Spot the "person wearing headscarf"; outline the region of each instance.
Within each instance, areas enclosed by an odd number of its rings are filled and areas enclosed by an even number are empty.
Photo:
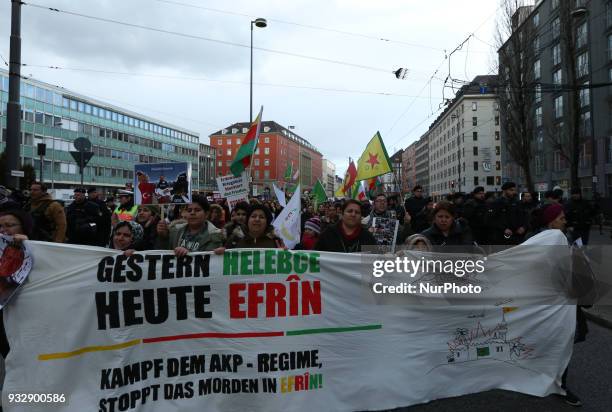
[[[112,249],[124,251],[126,255],[132,255],[137,248],[137,244],[142,241],[144,230],[138,223],[131,221],[120,221],[113,229],[109,245],[109,248]]]

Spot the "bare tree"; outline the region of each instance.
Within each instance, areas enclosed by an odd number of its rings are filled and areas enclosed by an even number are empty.
[[[525,183],[529,191],[534,191],[534,181],[532,171],[532,164],[534,157],[532,147],[534,141],[535,125],[535,94],[534,71],[533,67],[535,59],[533,43],[535,28],[531,20],[525,20],[531,8],[525,7],[525,0],[502,0],[501,14],[497,20],[496,40],[498,47],[500,85],[498,89],[500,108],[501,127],[505,142],[505,146],[512,159],[523,171],[525,178]]]

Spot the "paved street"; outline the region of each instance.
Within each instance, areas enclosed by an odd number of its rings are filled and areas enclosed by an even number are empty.
[[[568,385],[572,391],[580,397],[584,404],[583,408],[575,408],[567,405],[555,395],[544,398],[539,398],[512,392],[499,390],[435,401],[428,404],[396,409],[393,412],[439,412],[450,411],[454,412],[495,411],[503,412],[560,411],[606,412],[612,411],[612,329],[605,328],[589,322],[590,332],[587,337],[587,341],[574,346],[574,352],[570,366]],[[609,229],[605,230],[603,235],[599,235],[599,229],[595,228],[591,234],[592,244],[601,244],[612,243]]]

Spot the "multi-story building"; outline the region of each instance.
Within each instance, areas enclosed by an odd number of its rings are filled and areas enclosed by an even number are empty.
[[[271,188],[273,182],[284,181],[284,174],[288,165],[292,164],[293,171],[299,170],[298,182],[302,185],[302,189],[311,189],[318,179],[322,178],[322,154],[310,143],[290,130],[273,121],[264,121],[261,125],[259,143],[251,165],[253,184],[258,187],[258,192],[263,192],[262,188]],[[230,166],[243,139],[248,131],[250,123],[235,123],[210,135],[210,143],[217,151],[217,175],[230,175]]]
[[[498,99],[496,94],[497,76],[477,76],[471,83],[462,87],[446,108],[429,128],[429,188],[432,195],[438,198],[453,192],[470,192],[477,186],[483,186],[487,192],[499,190],[502,183],[501,148]]]
[[[403,174],[404,174],[403,169],[402,158],[404,150],[400,149],[393,154],[390,158],[392,170],[390,184],[386,185],[386,190],[395,193],[402,193],[401,185]]]
[[[334,196],[336,192],[339,189],[342,184],[343,180],[341,176],[336,175],[334,181]]]
[[[335,164],[327,159],[322,159],[322,179],[321,181],[324,187],[328,197],[333,197],[335,191],[334,186],[335,188]]]
[[[46,154],[43,158],[43,181],[53,189],[68,189],[80,184],[79,168],[69,152],[74,150],[73,141],[78,137],[85,137],[91,141],[94,155],[84,169],[84,184],[110,192],[125,185],[133,180],[134,165],[138,163],[177,162],[192,162],[192,184],[194,189],[198,189],[198,149],[199,137],[198,133],[182,128],[58,87],[32,79],[22,79],[21,86],[22,121],[21,126],[20,159],[21,165],[33,165],[39,180],[41,158],[37,155],[37,147],[40,142],[46,145]],[[0,69],[0,121],[2,129],[2,143],[0,147],[3,151],[6,139],[6,107],[8,99],[8,72]]]
[[[417,142],[414,142],[404,150],[402,154],[402,161],[403,175],[401,183],[402,193],[409,193],[416,184],[416,150]]]
[[[524,36],[527,32],[533,48],[521,51],[521,55],[529,59],[528,72],[519,74],[535,81],[533,110],[534,132],[532,147],[533,158],[530,166],[536,190],[542,192],[559,186],[566,190],[570,188],[570,163],[554,140],[555,132],[569,136],[574,105],[570,102],[571,94],[565,85],[574,83],[579,87],[579,152],[578,175],[583,193],[589,196],[594,189],[606,196],[612,196],[612,102],[612,87],[590,87],[590,85],[603,85],[612,81],[612,0],[541,0],[531,7],[521,9],[516,13],[513,34],[500,49],[500,79],[506,81],[506,70],[502,62],[502,53],[510,47],[514,36]],[[503,176],[524,183],[520,169],[509,160]],[[569,69],[574,63],[576,74],[575,82]],[[572,47],[568,48],[566,38],[572,38]],[[572,48],[575,54],[568,58]],[[546,85],[559,85],[557,89]]]
[[[216,174],[216,149],[209,145],[201,143],[199,145],[199,191],[217,191]]]
[[[426,133],[416,142],[415,151],[415,185],[419,185],[422,186],[425,193],[430,193],[429,188],[429,142],[428,133]],[[410,190],[414,187],[413,185]]]

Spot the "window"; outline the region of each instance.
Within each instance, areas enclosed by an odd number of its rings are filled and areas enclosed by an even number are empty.
[[[538,11],[537,13],[535,13],[532,19],[533,25],[537,27],[538,25],[539,27],[540,20],[540,16]]]
[[[562,81],[562,70],[560,69],[553,73],[553,84],[557,85],[561,85]]]
[[[269,143],[270,141],[269,137],[265,137],[264,139],[264,143]]]
[[[264,166],[268,166],[270,165],[270,161],[269,159],[265,159],[264,162]]]
[[[495,153],[498,157],[500,154],[500,146],[495,146]]]
[[[542,88],[541,84],[537,84],[535,87],[535,93],[534,95],[535,103],[537,103],[541,102],[542,94]]]
[[[474,161],[473,164],[473,169],[474,171],[478,171],[478,163],[479,165],[478,161]]]
[[[562,118],[563,114],[563,96],[559,96],[554,99],[554,114],[556,119]]]
[[[501,161],[496,161],[496,169],[497,171],[501,170]]]
[[[473,148],[473,154],[474,156],[478,156],[478,148],[479,147],[475,146]]]
[[[223,162],[222,161],[218,161],[218,167],[222,167],[223,166]]]
[[[541,127],[542,125],[542,107],[537,107],[535,111],[535,121],[536,127]]]
[[[477,141],[478,139],[478,132],[473,132],[473,141]]]
[[[500,133],[499,131],[495,131],[495,140],[500,140]]]
[[[486,184],[489,186],[493,186],[494,184],[494,176],[487,176],[486,179]]]
[[[498,126],[499,126],[500,122],[500,118],[499,116],[495,116],[495,125]]]
[[[477,117],[472,117],[472,124],[473,126],[477,126]]]
[[[534,79],[538,80],[539,79],[541,78],[541,65],[540,60],[536,60],[534,63],[533,69],[534,73]]]
[[[555,66],[561,63],[561,49],[560,44],[557,44],[552,47],[552,62],[553,66]]]
[[[45,123],[44,122],[44,114],[40,112],[35,112],[35,122],[41,124]]]
[[[474,186],[478,186],[479,184],[479,180],[478,176],[474,176],[473,180],[474,182]]]
[[[560,20],[558,17],[552,21],[551,24],[551,30],[553,39],[555,39],[559,37],[560,33]]]
[[[551,10],[554,10],[558,8],[559,6],[559,0],[552,0],[551,3]]]
[[[583,108],[590,105],[590,95],[589,82],[587,82],[583,84],[584,89],[582,87],[579,91],[580,107]]]
[[[591,116],[590,112],[585,112],[580,115],[580,131],[582,136],[591,136]]]
[[[587,42],[587,22],[585,22],[576,28],[576,47],[579,48],[586,46]]]
[[[268,170],[264,170],[264,177],[265,179],[269,179],[270,177],[270,171]]]
[[[265,155],[269,155],[270,153],[270,149],[269,147],[265,147],[264,149],[264,153]]]
[[[607,42],[607,48],[608,56],[608,60],[612,61],[612,35],[608,35]]]
[[[236,144],[239,145],[241,144],[241,139],[240,138],[236,138]]]
[[[25,110],[24,113],[24,120],[28,122],[34,122],[34,112],[30,110]]]
[[[539,54],[540,50],[540,39],[539,37],[535,37],[535,38],[533,41],[533,51],[535,55]]]
[[[227,149],[227,153],[226,151],[227,156],[231,156],[232,155],[232,151],[231,149]]]
[[[477,111],[478,107],[478,103],[476,102],[472,102],[472,111]]]
[[[254,166],[259,166],[260,164],[260,160],[256,158],[254,160]]]
[[[589,72],[589,61],[588,52],[583,52],[585,53],[580,54],[577,59],[577,76],[580,77],[587,76]]]
[[[612,26],[612,1],[608,1],[606,5],[606,17],[607,27],[608,27]]]

